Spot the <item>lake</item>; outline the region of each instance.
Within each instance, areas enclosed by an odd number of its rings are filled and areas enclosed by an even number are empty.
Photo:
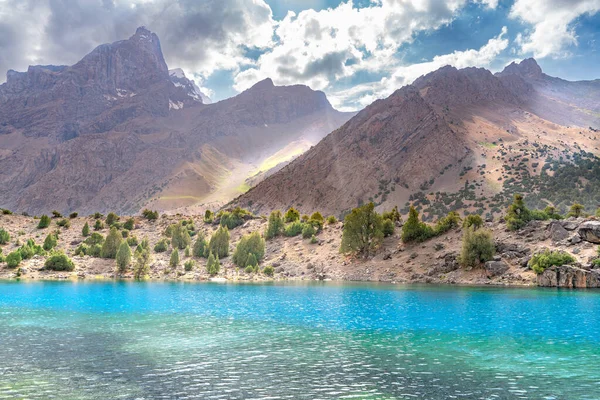
[[[600,291],[575,291],[540,289],[373,285],[363,284],[233,284],[14,282],[0,282],[0,399],[474,399],[600,399]]]

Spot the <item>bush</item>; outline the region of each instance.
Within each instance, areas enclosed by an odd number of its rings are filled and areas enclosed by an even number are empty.
[[[78,217],[78,213],[77,212],[73,212],[69,214],[69,218],[73,219]]]
[[[438,220],[434,229],[434,235],[439,235],[459,226],[460,226],[461,219],[458,213],[454,211],[451,211],[444,217]]]
[[[352,253],[361,254],[367,257],[379,246],[384,236],[383,229],[383,219],[374,209],[375,205],[371,202],[360,207],[353,209],[345,218],[340,252],[345,253]]]
[[[116,259],[117,269],[120,274],[124,273],[130,265],[132,256],[131,250],[129,246],[126,241],[122,241],[116,254]]]
[[[116,227],[112,227],[109,234],[106,238],[102,246],[101,257],[109,259],[115,259],[118,251],[123,240],[122,236],[119,232]]]
[[[225,227],[220,227],[211,237],[209,244],[209,253],[213,253],[218,259],[226,258],[229,254],[229,243],[230,235],[228,229]]]
[[[16,250],[7,255],[5,260],[9,268],[14,268],[18,267],[22,260],[20,251]]]
[[[570,264],[577,260],[570,254],[564,251],[560,250],[550,251],[552,250],[544,250],[544,251],[534,254],[527,265],[535,272],[539,274],[543,273],[546,269],[552,266],[560,266]]]
[[[249,266],[246,267],[244,271],[248,274],[250,274],[254,273],[255,269],[254,267],[249,265]]]
[[[89,236],[90,232],[90,229],[87,220],[83,228],[82,229],[82,235],[85,237]]]
[[[110,212],[107,216],[105,221],[106,223],[109,227],[116,223],[119,219],[119,216],[116,214],[112,212]]]
[[[34,240],[33,239],[29,239],[25,244],[18,249],[20,253],[23,260],[32,258],[35,255],[43,255],[44,253],[44,249],[40,246],[35,244]]]
[[[46,261],[44,267],[45,269],[55,271],[73,271],[75,267],[73,263],[68,256],[61,252],[54,252]]]
[[[389,212],[385,212],[381,215],[384,220],[387,219],[391,220],[394,224],[402,222],[402,218],[398,210],[398,206],[396,206]]]
[[[482,227],[484,222],[480,215],[475,214],[471,214],[466,216],[463,222],[463,228],[465,229],[469,228],[473,228],[473,230],[476,230]]]
[[[74,255],[79,256],[86,256],[84,255],[88,254],[89,248],[90,247],[83,243],[79,245],[78,246],[74,251]]]
[[[461,253],[459,257],[459,261],[462,266],[476,267],[485,262],[492,260],[495,252],[495,247],[491,231],[484,230],[482,229],[476,230],[472,227],[464,229]]]
[[[61,218],[63,217],[61,213],[55,210],[54,209],[51,213],[54,219],[55,218]]]
[[[204,218],[204,222],[207,223],[213,223],[214,219],[214,215],[211,210],[206,210],[205,213]]]
[[[47,235],[44,242],[43,247],[44,250],[49,251],[51,250],[57,245],[58,239],[56,235],[51,233],[52,234]]]
[[[11,211],[7,209],[2,209],[2,214],[5,215],[11,215],[13,214],[12,211]]]
[[[207,257],[208,248],[208,244],[205,238],[204,234],[200,234],[197,238],[195,243],[194,244],[192,252],[193,256],[198,258],[203,257]]]
[[[314,235],[312,235],[309,242],[311,244],[317,244],[318,242],[318,240],[316,236]]]
[[[186,257],[191,257],[191,249],[189,245],[187,246],[186,247],[184,252],[185,256]]]
[[[159,215],[158,211],[153,211],[148,209],[144,209],[142,213],[142,216],[148,220],[151,221],[158,219]]]
[[[180,223],[173,227],[172,234],[172,239],[171,243],[173,248],[180,249],[184,249],[191,244],[191,238],[188,231],[186,227]]]
[[[272,212],[269,217],[267,229],[265,233],[265,239],[271,239],[282,234],[284,230],[284,222],[280,211],[278,210]]]
[[[189,272],[193,270],[195,266],[195,261],[193,260],[189,260],[184,263],[184,270],[187,272]]]
[[[584,207],[583,205],[578,203],[574,203],[570,208],[569,213],[568,211],[567,217],[579,217],[583,216],[584,212]]]
[[[126,241],[127,243],[130,247],[134,247],[138,245],[138,238],[135,236],[130,236],[132,237],[128,237]]]
[[[154,247],[154,251],[157,253],[162,253],[167,251],[168,250],[169,242],[166,238],[162,238]]]
[[[0,228],[0,245],[4,245],[9,243],[10,239],[10,234],[5,230]]]
[[[238,267],[245,268],[252,261],[254,262],[253,266],[257,265],[264,256],[265,252],[265,241],[257,231],[241,238],[236,247],[233,257],[233,261]]]
[[[530,210],[526,207],[524,203],[523,196],[519,194],[515,194],[513,202],[509,207],[505,219],[508,229],[514,231],[519,229],[526,225],[530,221],[532,220]]]
[[[134,229],[135,225],[135,221],[133,218],[129,218],[123,225],[124,229],[126,229],[130,231]]]
[[[179,253],[176,247],[172,251],[169,262],[170,266],[174,268],[178,266],[180,261],[179,254]]]
[[[62,219],[58,221],[57,220],[57,225],[66,229],[70,228],[70,221],[67,219]]]
[[[87,255],[88,255],[92,257],[99,258],[101,255],[102,250],[102,246],[99,244],[95,244],[91,246],[90,246],[88,250],[87,251]]]
[[[274,274],[274,268],[271,266],[267,266],[263,269],[263,273],[264,275],[272,277]]]
[[[144,238],[137,246],[135,252],[136,253],[140,253],[145,250],[149,250],[149,242],[147,238]]]
[[[327,223],[331,225],[336,224],[338,221],[336,217],[332,215],[331,215],[327,217]]]
[[[393,235],[395,230],[395,224],[389,219],[384,219],[382,230],[385,238]]]
[[[207,273],[212,276],[216,275],[219,273],[220,267],[219,256],[215,257],[211,252],[208,257],[207,263],[206,265]]]
[[[598,218],[600,218],[600,209],[599,207],[596,211],[595,216]]]
[[[39,229],[43,229],[47,228],[50,224],[51,220],[50,219],[47,215],[42,215],[38,223],[37,228]]]
[[[134,279],[138,280],[142,280],[148,275],[150,270],[149,266],[151,259],[151,255],[148,248],[143,248],[139,251],[140,247],[139,245],[135,252],[136,258],[136,262],[134,266]],[[145,240],[145,241],[147,245],[147,240]]]
[[[97,231],[104,229],[104,225],[102,221],[98,219],[95,221],[94,230]]]
[[[429,225],[424,223],[419,220],[419,215],[416,209],[412,205],[409,210],[409,216],[406,223],[402,226],[402,241],[406,243],[413,242],[422,242],[436,235],[434,231]]]
[[[300,215],[299,211],[292,207],[286,212],[286,213],[284,217],[286,223],[291,223],[297,221],[299,221],[300,217]]]
[[[287,225],[284,230],[284,235],[287,237],[294,237],[300,235],[302,232],[305,224],[297,220]]]
[[[104,242],[104,237],[100,234],[96,232],[95,232],[85,240],[84,243],[91,246],[96,245],[102,245]]]
[[[104,215],[98,212],[96,212],[91,216],[95,219],[100,219],[104,218]]]
[[[551,206],[547,206],[546,208],[545,206],[544,212],[548,217],[550,219],[558,220],[563,219],[563,216],[557,213],[555,207]]]
[[[317,231],[313,225],[309,223],[305,223],[302,230],[302,237],[305,239],[311,238],[313,236],[317,233]]]

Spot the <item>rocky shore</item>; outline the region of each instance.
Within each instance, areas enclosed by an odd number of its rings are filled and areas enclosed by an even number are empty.
[[[186,272],[183,265],[187,259],[182,250],[180,266],[173,268],[169,265],[169,252],[152,254],[149,279],[156,281],[206,281],[211,280],[232,281],[301,280],[369,281],[411,283],[539,286],[573,288],[600,288],[600,269],[595,269],[592,262],[597,256],[597,248],[600,243],[600,222],[593,219],[571,218],[560,221],[532,221],[519,231],[509,232],[503,222],[488,222],[485,227],[492,231],[496,246],[495,258],[478,268],[464,269],[457,261],[461,249],[462,229],[458,228],[423,243],[406,245],[401,242],[399,226],[391,237],[386,238],[377,253],[368,259],[356,259],[339,253],[343,223],[326,224],[314,244],[308,239],[279,237],[266,241],[266,254],[261,266],[272,266],[275,272],[272,277],[259,273],[247,273],[234,265],[230,257],[221,260],[221,272],[213,278],[205,270],[206,259],[195,258],[195,268]],[[6,262],[0,264],[0,279],[45,280],[92,280],[117,278],[116,272],[115,260],[73,255],[76,249],[83,241],[82,228],[86,222],[92,227],[95,220],[89,216],[70,219],[70,228],[56,226],[55,219],[47,229],[37,229],[38,219],[19,215],[0,215],[0,227],[10,233],[11,241],[2,247],[4,257],[30,239],[41,245],[48,232],[59,230],[58,249],[64,251],[74,261],[75,269],[71,272],[56,272],[43,270],[45,257],[38,256],[22,261],[18,268],[8,268]],[[199,234],[210,236],[218,227],[211,224],[205,224],[200,216],[163,215],[156,221],[149,221],[135,216],[135,226],[130,235],[149,240],[151,249],[162,237],[167,227],[184,219],[192,219]],[[529,268],[528,263],[532,255],[545,249],[564,250],[573,255],[577,261],[573,264],[548,268],[539,276]],[[263,233],[267,225],[266,217],[257,217],[230,231],[230,255],[242,236],[255,231]],[[133,271],[126,271],[119,279],[133,279]],[[97,232],[105,236],[109,231],[105,228]]]

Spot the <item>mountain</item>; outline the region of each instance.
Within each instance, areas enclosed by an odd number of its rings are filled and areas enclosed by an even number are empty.
[[[599,139],[595,127],[600,126],[600,88],[597,81],[571,82],[545,75],[533,58],[517,64],[512,64],[499,74],[478,68],[458,69],[448,66],[421,77],[412,84],[399,89],[388,98],[376,101],[329,135],[317,145],[237,199],[233,203],[260,212],[296,206],[305,214],[317,210],[329,214],[343,215],[357,205],[373,200],[381,211],[399,205],[406,212],[409,204],[415,204],[427,221],[453,210],[500,216],[515,192],[528,193],[530,205],[540,207],[552,204],[563,210],[575,200],[585,201],[591,212],[598,201],[600,180]]]
[[[159,37],[141,26],[129,39],[99,46],[73,66],[32,66],[25,72],[8,71],[6,83],[0,85],[0,207],[39,214],[55,209],[62,212],[112,211],[134,213],[147,205],[164,210],[203,204],[220,205],[247,189],[246,179],[260,179],[261,174],[292,159],[349,119],[354,114],[340,113],[332,108],[324,94],[303,86],[277,87],[270,80],[261,82],[238,96],[213,104],[180,69],[169,70],[162,54]]]

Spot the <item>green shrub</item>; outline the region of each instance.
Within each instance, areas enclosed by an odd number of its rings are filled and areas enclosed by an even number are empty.
[[[530,210],[530,216],[531,220],[545,221],[550,219],[549,215],[544,212],[545,211],[539,210]]]
[[[10,234],[5,230],[0,228],[0,245],[4,245],[9,243],[10,239]]]
[[[595,216],[598,218],[600,218],[600,209],[599,207],[596,211]]]
[[[167,227],[163,233],[163,235],[167,237],[168,238],[172,238],[173,232],[176,226],[176,224],[171,224],[167,226]]]
[[[110,212],[107,216],[105,221],[107,226],[109,226],[109,227],[116,223],[119,219],[119,216],[116,214],[112,212]]]
[[[230,237],[229,230],[225,227],[220,227],[211,237],[209,244],[209,253],[213,253],[218,259],[226,258],[229,254],[229,241]]]
[[[46,261],[44,267],[45,269],[55,271],[73,271],[75,267],[74,264],[67,255],[61,252],[54,252]]]
[[[556,212],[556,211],[555,207],[551,206],[547,206],[546,208],[545,206],[544,212],[548,217],[550,219],[558,220],[563,219],[563,216]]]
[[[135,253],[136,257],[136,261],[133,269],[134,275],[134,279],[141,280],[147,277],[150,271],[150,266],[151,256],[150,252],[148,248],[142,248],[139,252],[140,246],[138,246]],[[147,245],[147,240],[145,240],[145,241]],[[144,241],[141,242],[144,243]]]
[[[112,227],[102,246],[101,257],[109,259],[115,259],[120,246],[123,240],[122,236],[119,232],[116,227]]]
[[[454,211],[450,211],[445,217],[439,219],[436,224],[434,230],[434,234],[435,236],[439,235],[459,226],[461,222],[461,219],[458,213]]]
[[[310,223],[312,220],[312,223],[317,226],[320,231],[323,227],[325,220],[321,213],[319,212],[314,212],[311,216],[309,220]]]
[[[168,249],[169,243],[168,239],[164,238],[163,237],[154,247],[154,251],[157,253],[162,253],[167,251]]]
[[[581,204],[577,203],[574,203],[570,208],[569,213],[568,211],[567,217],[579,217],[583,216],[585,207]]]
[[[158,211],[153,211],[148,209],[144,209],[141,215],[149,221],[153,221],[157,219],[158,219],[159,215]]]
[[[332,215],[331,215],[327,217],[327,223],[331,225],[336,224],[338,221],[336,217]]]
[[[104,215],[98,212],[96,212],[91,216],[95,219],[100,219],[104,218]]]
[[[102,250],[102,246],[99,244],[93,244],[95,245],[91,245],[87,251],[87,255],[91,256],[92,257],[99,258],[101,255]]]
[[[67,219],[62,219],[58,221],[57,220],[57,225],[66,229],[70,228],[70,221]]]
[[[243,268],[249,265],[249,261],[254,261],[256,266],[264,256],[265,252],[265,241],[257,231],[248,235],[243,236],[237,245],[233,255],[233,262],[239,267]]]
[[[89,236],[90,232],[90,229],[87,220],[83,228],[82,229],[82,235],[85,237]]]
[[[97,231],[104,229],[104,225],[102,221],[98,219],[95,221],[94,230]]]
[[[78,245],[74,252],[74,255],[83,257],[84,256],[88,254],[89,248],[90,247],[83,243]]]
[[[475,230],[472,226],[464,230],[462,242],[462,249],[459,258],[459,262],[462,266],[469,267],[476,267],[488,261],[492,260],[495,252],[495,246],[491,232],[486,230],[481,229]]]
[[[53,249],[57,245],[58,239],[56,235],[51,233],[47,235],[44,242],[43,247],[44,250],[49,251]]]
[[[271,266],[266,266],[265,268],[264,266],[263,273],[264,275],[272,277],[274,274],[274,268]]]
[[[282,234],[284,231],[284,222],[280,211],[278,210],[272,212],[269,217],[267,229],[265,233],[265,239],[271,239]]]
[[[300,219],[300,215],[299,211],[292,207],[286,212],[286,213],[284,217],[286,223],[291,223],[299,220]]]
[[[420,221],[418,212],[412,205],[409,210],[409,216],[406,223],[402,226],[402,241],[406,243],[413,242],[422,242],[435,236],[434,230],[428,225]]]
[[[395,224],[389,219],[384,219],[382,230],[385,238],[393,235],[395,230]]]
[[[130,247],[134,247],[138,245],[138,238],[135,236],[130,236],[132,237],[128,237],[126,241],[127,243]]]
[[[7,255],[5,260],[9,268],[14,268],[18,267],[22,260],[20,251],[16,250]]]
[[[309,223],[305,223],[302,230],[302,237],[305,239],[311,238],[313,236],[317,233],[317,231],[315,227],[311,224]]]
[[[145,250],[149,250],[149,242],[147,238],[144,238],[137,246],[135,252],[136,253],[140,253]]]
[[[180,261],[179,254],[179,253],[176,247],[172,251],[169,262],[170,266],[174,268],[178,266]]]
[[[213,276],[218,274],[220,269],[220,264],[218,255],[216,258],[211,252],[208,257],[206,266],[207,272],[209,275]]]
[[[104,237],[100,234],[96,232],[95,232],[85,240],[84,243],[90,246],[97,245],[102,245],[104,242]]]
[[[246,267],[244,271],[248,274],[251,274],[255,272],[255,268],[254,267],[249,265],[249,266]]]
[[[469,228],[473,228],[473,230],[476,230],[482,227],[484,222],[480,215],[475,214],[471,214],[466,216],[463,222],[463,228],[465,229]]]
[[[200,234],[197,238],[195,243],[194,244],[192,253],[194,257],[207,257],[208,249],[208,244],[205,238],[204,234]]]
[[[135,225],[135,221],[133,218],[129,218],[123,225],[124,229],[126,229],[130,231],[134,229]]]
[[[552,266],[560,266],[570,264],[577,260],[570,254],[564,251],[560,250],[544,250],[544,251],[534,254],[530,260],[528,265],[532,270],[538,274],[542,273],[548,268]]]
[[[78,213],[77,212],[73,212],[69,214],[69,218],[74,219],[78,217]]]
[[[230,211],[224,211],[219,213],[220,221],[220,226],[226,227],[230,230],[235,228],[244,224],[244,222],[253,215],[248,211],[239,207],[237,207]]]
[[[172,234],[172,239],[171,243],[173,248],[180,249],[184,249],[191,244],[191,238],[188,231],[186,227],[180,223],[173,227]]]
[[[7,209],[2,209],[2,214],[5,215],[11,215],[13,214],[12,211],[11,211]]]
[[[207,223],[213,223],[214,219],[214,215],[211,210],[206,210],[205,213],[204,218],[204,222]]]
[[[54,209],[51,213],[54,219],[55,218],[61,218],[63,217],[61,213],[55,210]]]
[[[340,252],[345,253],[352,253],[361,254],[366,257],[375,251],[380,244],[384,236],[383,229],[383,219],[374,209],[375,205],[371,202],[360,207],[353,209],[345,218]]]
[[[305,224],[297,220],[287,225],[284,230],[284,235],[287,237],[293,237],[297,236],[301,234]]]
[[[37,228],[39,229],[43,229],[47,228],[50,224],[51,220],[50,219],[47,215],[42,215],[38,223]]]
[[[317,244],[318,242],[318,240],[316,236],[314,235],[312,235],[309,242],[311,244]]]
[[[384,220],[387,219],[391,220],[394,223],[398,223],[402,222],[402,218],[398,210],[398,206],[396,206],[389,212],[385,212],[381,215]]]
[[[193,270],[195,266],[195,261],[193,260],[189,260],[184,263],[184,270],[187,272],[189,272]]]
[[[519,194],[515,194],[514,198],[513,203],[509,206],[507,214],[505,217],[505,221],[509,230],[515,231],[525,226],[531,219],[531,214],[530,210],[526,207],[524,203],[523,196]]]
[[[130,264],[132,256],[131,250],[129,246],[126,241],[122,241],[119,246],[119,248],[116,255],[116,259],[117,269],[120,274],[125,273]]]

